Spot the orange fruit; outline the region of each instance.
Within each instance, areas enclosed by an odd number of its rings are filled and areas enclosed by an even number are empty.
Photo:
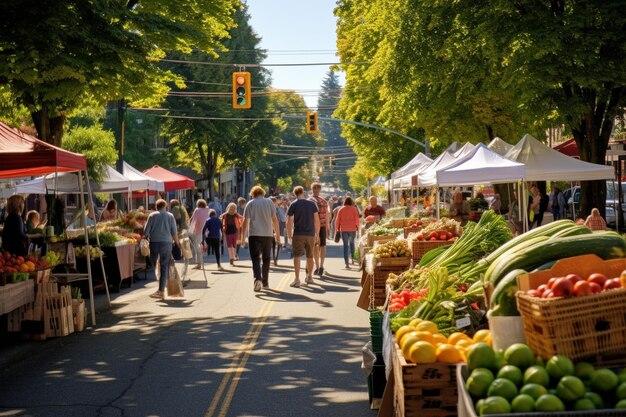
[[[414,333],[416,333],[416,337],[421,341],[425,341],[429,343],[433,344],[433,334],[429,332],[425,331],[418,331]]]
[[[472,340],[469,336],[464,333],[459,332],[455,332],[451,334],[450,334],[447,339],[448,343],[453,345],[457,345],[459,341],[464,340],[470,341],[471,342]]]
[[[433,341],[432,343],[436,345],[439,344],[448,344],[447,339],[443,334],[439,333],[436,333],[432,335],[433,337]]]
[[[474,344],[472,340],[470,339],[460,339],[455,345],[455,346],[460,347],[467,349],[468,348]]]
[[[431,333],[438,333],[439,330],[435,324],[429,321],[422,321],[416,326],[416,330],[421,331],[427,331]]]
[[[412,345],[409,351],[409,357],[412,362],[418,364],[425,364],[432,363],[436,362],[437,358],[436,351],[435,347],[431,344],[423,341],[419,341]]]
[[[455,346],[448,344],[443,344],[436,348],[437,361],[445,363],[457,363],[463,361],[463,357],[461,353]]]
[[[402,326],[395,332],[396,341],[400,346],[400,339],[401,341],[402,336],[409,332],[414,331],[415,331],[415,327],[408,325],[404,325],[406,326]]]

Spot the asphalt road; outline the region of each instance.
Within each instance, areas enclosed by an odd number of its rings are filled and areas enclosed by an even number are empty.
[[[345,269],[339,244],[330,243],[325,276],[316,278],[314,284],[297,288],[288,287],[294,276],[290,254],[283,252],[278,266],[270,270],[270,290],[254,293],[250,262],[245,249],[240,252],[241,260],[233,267],[224,262],[225,271],[217,271],[213,261],[205,265],[207,282],[200,270],[192,270],[184,298],[156,301],[148,296],[156,289],[156,280],[140,281],[115,297],[112,308],[99,310],[97,327],[67,337],[19,345],[20,354],[16,355],[12,346],[0,348],[0,391],[0,416],[73,417],[100,416],[142,416],[161,417],[200,416],[211,417],[242,416],[373,416],[377,413],[369,409],[366,378],[361,369],[361,348],[369,339],[368,314],[355,306],[360,291],[358,271]]]

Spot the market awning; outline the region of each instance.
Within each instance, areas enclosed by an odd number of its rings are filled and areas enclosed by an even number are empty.
[[[78,175],[75,173],[59,173],[55,178],[55,174],[51,174],[18,184],[17,189],[17,194],[44,194],[48,192],[63,193],[78,193],[79,188]],[[91,181],[92,190],[96,192],[109,193],[125,193],[129,191],[130,181],[125,177],[110,166],[107,166],[103,180],[99,185]]]
[[[82,155],[67,151],[49,144],[0,122],[0,178],[6,178],[42,175],[54,172],[64,172],[82,170],[87,168],[86,158]]]
[[[170,191],[186,189],[192,189],[196,186],[193,180],[185,176],[173,172],[156,165],[151,168],[144,171],[144,174],[156,179],[163,181],[164,185],[164,191]]]
[[[160,191],[164,191],[164,185],[163,181],[151,177],[143,173],[124,161],[123,164],[123,175],[128,178],[131,182],[131,189],[134,191],[143,190]]]
[[[575,139],[571,139],[557,145],[553,147],[553,149],[566,155],[574,158],[579,159],[579,151]]]

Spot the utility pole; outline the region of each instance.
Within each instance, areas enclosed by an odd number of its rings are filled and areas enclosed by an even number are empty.
[[[126,111],[125,100],[122,98],[116,102],[117,106],[117,123],[115,131],[116,147],[118,151],[118,159],[116,164],[116,168],[118,172],[123,172],[123,165],[125,150],[125,119]]]

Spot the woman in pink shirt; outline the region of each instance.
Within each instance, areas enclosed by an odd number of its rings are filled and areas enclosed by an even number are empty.
[[[347,269],[350,269],[350,264],[349,262],[353,255],[355,250],[355,240],[356,232],[359,227],[359,214],[357,209],[354,205],[351,197],[346,197],[342,206],[339,210],[335,222],[335,229],[341,233],[343,244],[343,248],[345,264]]]
[[[195,255],[197,264],[195,269],[201,269],[203,264],[202,260],[203,256],[202,250],[200,245],[203,243],[202,234],[202,230],[205,223],[209,216],[209,209],[205,200],[203,199],[199,199],[196,204],[196,208],[191,217],[189,223],[188,233],[193,245]]]

